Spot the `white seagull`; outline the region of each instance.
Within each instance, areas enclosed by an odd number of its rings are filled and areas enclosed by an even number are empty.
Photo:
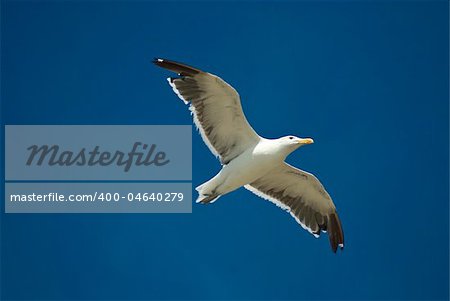
[[[180,77],[167,79],[174,92],[187,104],[189,104],[195,124],[199,130],[202,138],[213,154],[219,158],[222,165],[221,171],[211,179],[196,188],[199,194],[197,201],[204,204],[212,203],[220,197],[243,186],[257,195],[274,203],[291,214],[301,226],[318,238],[321,232],[328,232],[330,244],[334,253],[339,246],[342,250],[345,242],[341,223],[332,200],[318,179],[313,175],[289,165],[284,161],[287,156],[301,146],[313,143],[312,138],[300,138],[293,136],[287,136],[276,139],[267,139],[258,135],[246,120],[241,105],[239,95],[235,89],[217,76],[183,64],[165,59],[157,58],[152,62],[158,66],[177,73]]]

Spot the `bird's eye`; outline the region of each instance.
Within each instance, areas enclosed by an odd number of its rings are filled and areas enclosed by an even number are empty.
[[[290,140],[291,138],[291,140],[295,138],[291,137],[293,136],[289,137]]]

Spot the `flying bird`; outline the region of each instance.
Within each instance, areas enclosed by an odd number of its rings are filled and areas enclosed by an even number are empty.
[[[175,78],[169,77],[168,81],[173,90],[189,107],[192,113],[194,121],[205,143],[213,154],[219,158],[222,168],[218,174],[208,181],[195,188],[199,194],[197,202],[205,204],[212,203],[222,196],[243,186],[258,196],[268,200],[290,213],[301,226],[316,237],[322,232],[327,232],[332,250],[336,252],[339,246],[342,250],[344,246],[344,236],[342,226],[332,199],[319,181],[314,175],[287,164],[284,160],[291,153],[302,146],[313,143],[312,138],[299,138],[292,135],[274,139],[267,139],[258,135],[248,122],[243,112],[239,95],[235,89],[219,77],[190,66],[165,59],[157,58],[152,62],[158,66],[176,73],[180,76]]]

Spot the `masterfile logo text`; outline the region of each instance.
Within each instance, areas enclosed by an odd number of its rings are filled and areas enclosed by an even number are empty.
[[[92,150],[82,149],[77,151],[71,150],[62,150],[59,145],[33,145],[27,148],[30,152],[26,165],[30,166],[34,164],[40,166],[44,164],[51,166],[57,165],[62,166],[93,166],[97,165],[102,166],[108,166],[112,164],[119,166],[123,166],[125,172],[129,171],[132,165],[141,166],[148,166],[153,165],[159,167],[167,164],[171,161],[166,158],[166,152],[162,151],[157,151],[157,145],[153,144],[149,145],[141,142],[135,142],[130,152],[124,152],[119,150],[113,151],[102,151],[100,146],[96,145]]]
[[[175,180],[190,181],[192,172],[192,158],[191,125],[141,125],[137,126],[101,125],[5,125],[5,132],[6,139],[5,148],[6,180],[111,180]]]

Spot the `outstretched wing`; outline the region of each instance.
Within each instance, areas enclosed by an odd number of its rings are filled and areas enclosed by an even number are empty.
[[[257,180],[244,187],[261,197],[269,200],[290,213],[302,227],[312,233],[315,237],[319,237],[321,231],[328,232],[331,248],[336,253],[338,246],[343,250],[344,242],[344,236],[341,223],[331,198],[317,178],[313,175],[298,169],[286,163],[284,163]]]
[[[213,154],[219,157],[222,164],[226,164],[236,157],[248,148],[258,143],[260,138],[249,124],[244,115],[241,105],[239,96],[235,89],[220,78],[214,75],[186,65],[164,59],[154,59],[154,64],[179,74],[180,78],[168,78],[169,83],[175,92],[186,104],[190,102],[190,109],[194,116],[194,121],[201,134],[202,138]]]

